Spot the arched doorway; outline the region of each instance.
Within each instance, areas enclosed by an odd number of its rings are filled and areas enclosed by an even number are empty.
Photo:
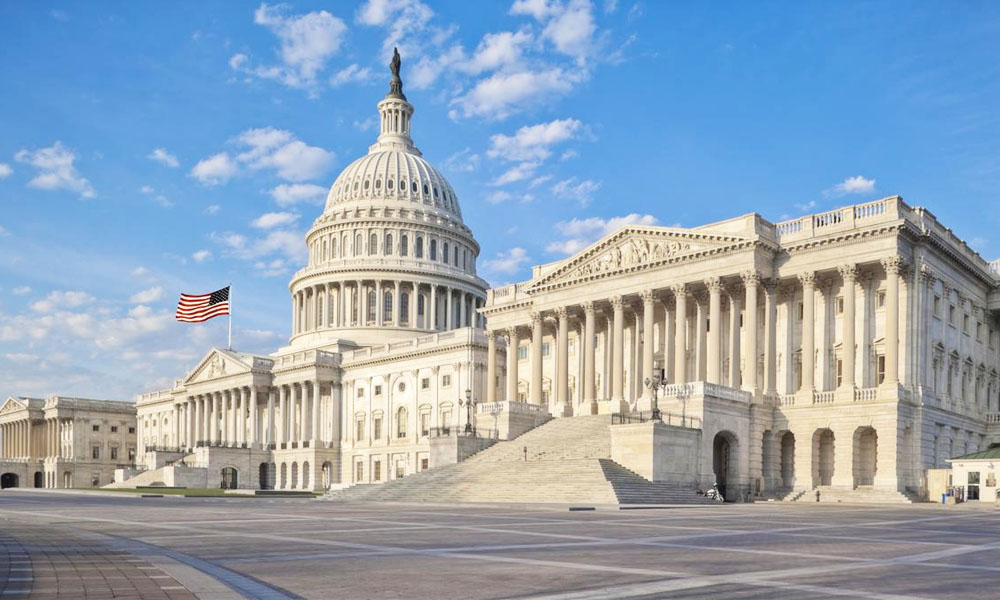
[[[814,433],[813,440],[813,487],[820,486],[827,486],[831,485],[834,472],[834,456],[835,440],[834,433],[829,429],[819,429]]]
[[[794,477],[795,473],[794,468],[795,438],[792,432],[787,431],[780,437],[780,474],[781,486],[787,489],[791,489],[794,484]]]
[[[329,489],[332,484],[332,463],[329,461],[327,461],[322,464],[322,484],[324,489]]]
[[[290,489],[297,489],[298,485],[298,477],[299,471],[297,462],[293,462],[291,465],[291,472]]]
[[[877,431],[870,426],[857,428],[853,437],[853,466],[854,486],[870,486],[874,484],[877,462]]]
[[[236,489],[238,486],[238,470],[234,467],[224,467],[221,471],[221,485],[222,489]]]
[[[302,489],[310,489],[310,464],[308,461],[304,461],[302,468]]]
[[[33,479],[33,483],[35,488],[44,488],[44,474],[40,471],[35,471]]]
[[[264,462],[259,464],[258,474],[259,486],[260,490],[268,490],[273,489],[273,482],[271,478],[271,471],[268,463]]]
[[[13,473],[5,473],[0,476],[0,489],[8,488],[19,487],[19,478],[17,474]]]
[[[731,432],[723,431],[717,433],[713,441],[713,470],[718,488],[724,499],[728,501],[733,501],[738,493],[736,474],[736,438]]]
[[[72,471],[65,471],[63,474],[63,487],[68,489],[73,487]]]
[[[283,462],[280,469],[280,489],[287,489],[287,463]]]

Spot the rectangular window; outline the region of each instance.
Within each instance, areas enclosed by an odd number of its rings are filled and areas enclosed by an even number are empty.
[[[365,437],[365,428],[364,421],[365,420],[361,419],[356,422],[356,434],[355,441],[364,441]]]
[[[117,433],[118,431],[118,426],[111,426],[111,432],[113,433]]]
[[[801,301],[797,304],[797,308],[798,320],[802,320],[804,317],[804,305]]]
[[[374,388],[374,396],[378,396],[382,395],[382,386],[380,385],[375,385]]]
[[[519,346],[517,349],[518,360],[527,360],[528,356],[528,346]]]
[[[93,446],[92,449],[92,459],[96,460],[100,459],[100,446]]]
[[[843,359],[837,359],[836,368],[836,384],[838,388],[842,385],[843,377]]]
[[[954,305],[950,305],[949,308],[948,318],[948,322],[953,325],[954,325],[955,321],[955,316],[956,308]]]
[[[95,432],[99,432],[100,428],[100,426],[98,425],[92,425],[92,431]]]
[[[886,292],[883,290],[878,290],[876,297],[876,304],[877,308],[884,308],[886,304]]]
[[[982,342],[982,322],[978,321],[977,320],[975,332],[976,340],[980,342]]]
[[[842,296],[836,298],[836,314],[843,314],[844,310],[844,299]]]
[[[135,434],[136,430],[137,429],[133,426],[128,428],[128,433],[131,434]]]
[[[883,384],[885,377],[885,355],[877,355],[877,384]]]
[[[130,463],[135,461],[136,455],[136,450],[135,448],[130,446],[127,453],[128,455],[128,460]]]
[[[443,375],[441,379],[442,385],[442,387],[449,387],[451,384],[451,376],[449,375]]]
[[[441,412],[441,424],[442,428],[446,431],[448,430],[451,424],[451,412],[447,410]]]
[[[355,482],[359,482],[363,480],[363,462],[356,462],[355,477]]]
[[[429,429],[430,413],[421,413],[420,418],[420,424],[421,436],[426,437],[429,435]]]
[[[359,399],[364,397],[364,388],[362,387],[358,387],[357,390],[356,395]]]
[[[422,378],[421,381],[421,389],[429,389],[430,385],[430,378]]]
[[[941,298],[939,295],[935,295],[933,301],[933,311],[934,315],[940,317],[941,315]]]
[[[380,440],[381,438],[381,434],[382,418],[375,418],[373,422],[373,441]]]
[[[373,464],[373,481],[381,481],[381,461],[377,460]]]
[[[547,358],[550,354],[550,344],[548,343],[543,343],[542,348],[542,356]]]
[[[421,458],[421,470],[427,470],[429,467],[429,459],[425,457],[426,458]]]
[[[111,460],[117,460],[119,455],[118,448],[116,447],[111,447],[110,450],[110,456]]]

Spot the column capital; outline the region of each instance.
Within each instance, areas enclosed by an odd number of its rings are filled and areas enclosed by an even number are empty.
[[[674,296],[686,295],[688,292],[688,288],[687,284],[682,283],[678,284],[670,285],[670,289]]]
[[[710,293],[722,293],[723,287],[720,277],[715,276],[704,278],[704,283],[706,287]]]
[[[496,331],[489,328],[486,332],[487,339],[491,341],[494,341],[496,337]]]
[[[644,289],[639,294],[640,298],[644,304],[652,302],[654,299],[654,294],[652,289]]]
[[[564,307],[559,307],[555,309],[555,313],[557,318],[561,321],[568,318],[568,312],[567,308],[563,306]]]
[[[808,272],[799,273],[797,277],[803,287],[814,287],[816,282],[816,275],[814,271],[806,271]]]
[[[589,300],[582,303],[581,305],[586,315],[592,315],[595,313],[595,309],[594,302]]]
[[[661,303],[662,303],[666,310],[674,310],[676,305],[676,299],[672,296],[665,296],[660,299]]]
[[[758,285],[761,279],[760,272],[755,269],[752,269],[741,272],[740,276],[745,286],[749,287]]]
[[[619,310],[624,308],[624,303],[621,295],[615,295],[610,298],[610,304],[615,310]]]
[[[845,283],[852,283],[856,281],[858,273],[857,265],[853,263],[841,265],[837,269]]]
[[[531,321],[533,326],[540,326],[543,320],[543,316],[542,312],[538,311],[531,311],[530,316]]]
[[[921,263],[919,270],[919,275],[922,282],[929,286],[935,282],[937,278],[933,270],[925,263]]]
[[[880,261],[887,274],[899,274],[904,267],[904,263],[903,258],[897,255],[883,258]]]
[[[508,339],[508,343],[510,343],[515,339],[516,339],[518,335],[516,326],[512,326],[505,329],[506,336]]]
[[[777,278],[772,277],[770,278],[766,278],[762,280],[762,285],[767,295],[773,296],[777,293],[779,282]]]

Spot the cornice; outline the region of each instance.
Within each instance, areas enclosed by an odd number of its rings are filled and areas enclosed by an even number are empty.
[[[389,354],[375,358],[361,359],[357,361],[347,362],[343,362],[341,366],[344,369],[362,368],[372,366],[377,366],[396,361],[413,359],[436,355],[471,347],[480,350],[487,350],[487,345],[476,341],[470,343],[466,342],[461,342],[452,344],[445,346],[439,346],[397,354]]]

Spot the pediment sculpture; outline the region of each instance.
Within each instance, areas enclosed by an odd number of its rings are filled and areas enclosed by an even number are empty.
[[[573,272],[573,276],[580,277],[627,268],[636,265],[663,259],[692,250],[692,246],[689,242],[674,240],[656,241],[634,238],[628,240],[622,245],[615,245],[597,258],[580,266]]]

